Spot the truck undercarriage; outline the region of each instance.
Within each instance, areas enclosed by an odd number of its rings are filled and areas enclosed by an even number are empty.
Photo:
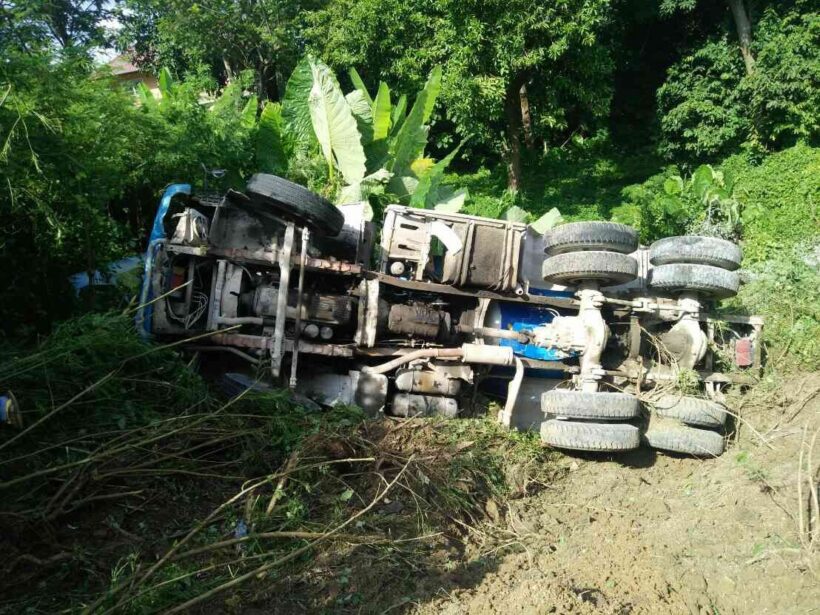
[[[277,177],[258,174],[251,179],[245,192],[230,191],[220,198],[196,197],[186,184],[169,187],[159,207],[147,252],[138,326],[147,335],[188,340],[184,346],[193,351],[229,353],[271,380],[323,405],[356,404],[372,415],[455,417],[472,411],[479,393],[504,399],[498,420],[509,427],[540,430],[544,443],[563,448],[598,451],[632,450],[642,443],[664,450],[701,455],[721,454],[727,413],[721,402],[725,386],[753,384],[761,366],[760,317],[716,315],[711,309],[716,300],[734,295],[738,287],[739,247],[724,240],[693,236],[666,238],[644,249],[632,228],[610,222],[565,223],[541,235],[525,224],[390,205],[384,212],[379,241],[365,203],[337,207],[305,189]]]

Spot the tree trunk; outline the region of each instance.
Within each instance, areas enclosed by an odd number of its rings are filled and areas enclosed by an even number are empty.
[[[751,22],[743,0],[727,0],[733,15],[739,40],[741,53],[745,64],[747,75],[751,75],[754,71],[755,63],[751,48],[752,42],[752,31]]]
[[[509,85],[505,97],[504,107],[505,115],[505,141],[504,156],[507,167],[508,177],[508,189],[512,191],[518,191],[521,183],[521,145],[520,136],[522,120],[520,98],[520,81],[516,80]]]
[[[526,83],[521,86],[519,93],[520,95],[520,104],[525,144],[528,150],[533,150],[534,142],[530,109],[528,98],[528,93]]]
[[[233,80],[234,74],[230,62],[227,57],[228,56],[223,55],[222,59],[223,65],[225,72],[225,83],[226,85],[230,84]]]

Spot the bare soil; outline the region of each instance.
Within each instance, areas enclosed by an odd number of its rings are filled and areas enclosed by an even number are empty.
[[[508,542],[489,541],[476,545],[462,564],[430,598],[410,601],[408,612],[421,614],[494,613],[596,613],[617,614],[682,613],[720,615],[737,614],[798,614],[820,612],[820,544],[808,545],[809,520],[808,481],[803,469],[802,501],[798,500],[798,466],[802,446],[805,466],[811,439],[820,427],[820,375],[814,373],[732,402],[739,416],[736,440],[721,458],[702,460],[656,454],[648,450],[608,460],[590,456],[563,456],[559,463],[567,469],[565,476],[535,496],[512,501],[506,514]],[[820,460],[820,446],[815,446],[814,463]],[[800,534],[801,505],[804,532]]]

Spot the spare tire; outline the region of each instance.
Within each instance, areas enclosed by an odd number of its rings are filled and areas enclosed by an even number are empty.
[[[627,254],[634,252],[638,245],[638,234],[633,228],[622,224],[607,222],[576,222],[561,225],[549,231],[544,234],[544,248],[546,253],[552,255],[581,251],[609,251]]]
[[[553,420],[549,420],[542,423],[540,432],[542,441],[552,447],[576,450],[607,452],[613,452],[633,450],[640,446],[640,433],[637,427],[626,423],[593,423]]]
[[[733,271],[739,268],[742,258],[741,248],[735,243],[722,239],[711,237],[688,235],[664,238],[653,243],[650,247],[650,260],[653,265],[660,265],[680,263],[709,265]]]
[[[598,281],[604,286],[629,282],[635,279],[638,274],[638,262],[627,254],[597,251],[586,251],[582,252],[570,252],[546,258],[542,267],[543,280],[566,285],[573,285],[585,281]]]
[[[638,399],[634,396],[619,392],[590,392],[554,389],[543,393],[541,399],[541,410],[548,414],[572,419],[611,420],[625,420],[637,417],[640,413],[640,407]]]
[[[253,204],[269,206],[283,216],[304,224],[313,230],[331,237],[338,235],[344,225],[344,215],[334,204],[300,185],[273,175],[259,173],[252,176],[246,186],[246,192]]]
[[[649,285],[653,288],[665,291],[690,291],[716,298],[726,298],[736,295],[739,287],[739,277],[737,273],[713,266],[693,264],[667,264],[653,267],[650,272]]]

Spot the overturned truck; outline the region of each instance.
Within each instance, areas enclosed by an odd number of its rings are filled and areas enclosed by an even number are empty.
[[[138,326],[145,335],[189,340],[183,345],[193,351],[219,352],[323,405],[356,404],[372,415],[456,417],[486,406],[487,396],[500,398],[499,422],[516,429],[539,429],[544,443],[560,448],[612,452],[632,450],[643,444],[662,450],[706,456],[722,454],[728,413],[721,402],[726,387],[753,385],[761,364],[761,318],[713,313],[714,302],[737,293],[741,250],[723,239],[695,236],[670,237],[641,248],[634,228],[604,221],[562,224],[542,234],[522,223],[388,205],[379,229],[366,217],[366,203],[337,207],[307,189],[272,175],[256,174],[243,192],[229,191],[223,196],[196,196],[186,184],[167,188],[155,218],[146,259]]]

